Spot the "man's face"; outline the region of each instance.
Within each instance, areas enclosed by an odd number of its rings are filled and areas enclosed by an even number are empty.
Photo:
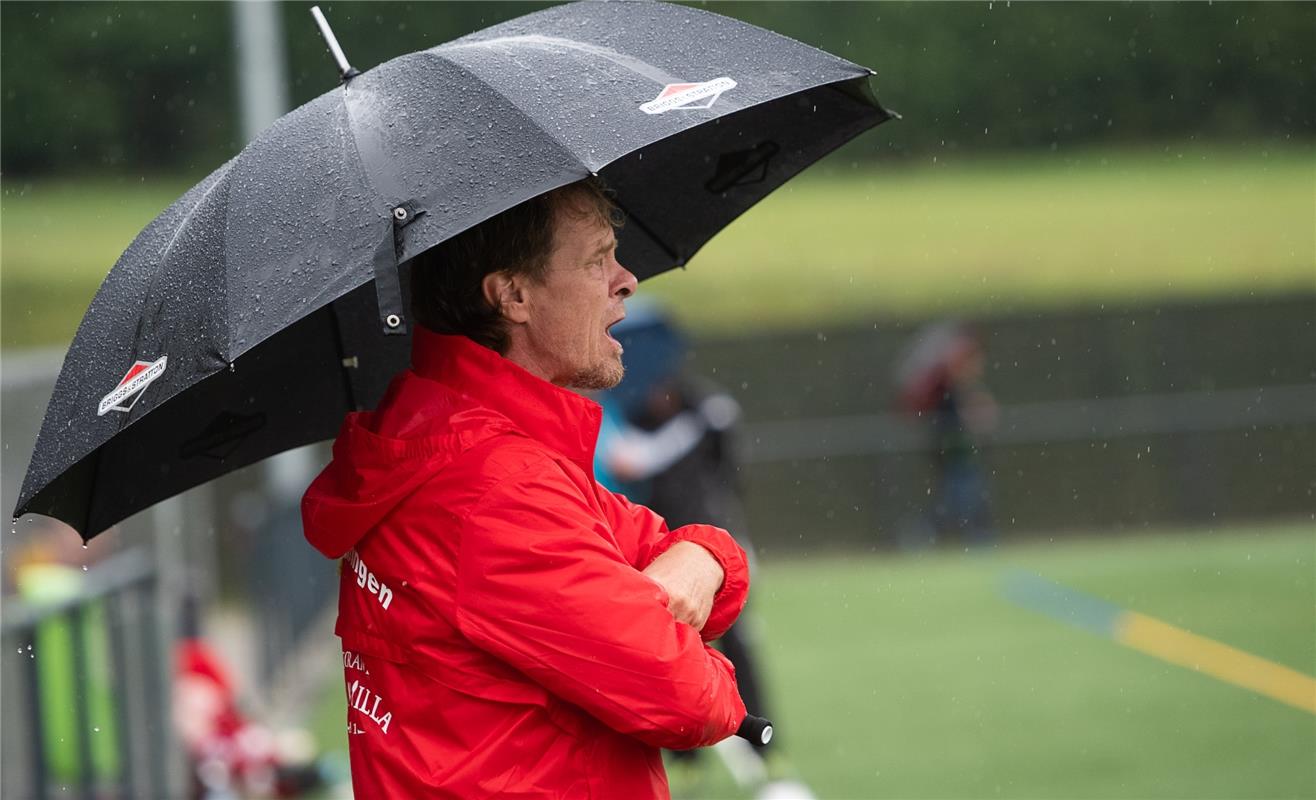
[[[635,291],[637,278],[615,260],[616,240],[612,226],[602,219],[580,198],[567,196],[557,208],[553,250],[541,280],[528,282],[525,288],[528,312],[521,353],[526,368],[555,384],[583,390],[605,389],[615,386],[623,377],[622,346],[607,331],[625,316],[623,299]]]

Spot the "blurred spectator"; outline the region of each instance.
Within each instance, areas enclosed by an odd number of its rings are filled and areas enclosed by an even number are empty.
[[[181,635],[175,649],[175,677],[173,691],[173,723],[192,768],[193,797],[199,800],[226,800],[230,798],[293,798],[321,788],[324,782],[314,759],[315,746],[309,734],[299,729],[275,731],[247,717],[239,708],[237,690],[228,668],[215,648],[199,635],[199,602],[192,596],[184,600]]]
[[[934,479],[933,502],[929,517],[932,541],[951,533],[966,545],[987,545],[995,541],[986,475],[981,462],[980,442],[996,426],[997,404],[984,384],[985,352],[978,333],[966,323],[950,321],[931,324],[918,333],[897,366],[900,405],[904,411],[927,422]]]
[[[608,487],[650,507],[673,528],[694,523],[713,524],[728,530],[748,553],[752,573],[756,563],[738,485],[732,434],[741,412],[734,398],[713,384],[684,374],[685,339],[658,308],[632,301],[626,319],[611,330],[624,347],[627,372],[622,383],[599,397],[605,415],[596,452],[596,476]],[[759,797],[812,798],[809,788],[790,777],[792,772],[775,742],[759,747],[734,738],[718,744],[718,750],[738,783],[755,788]],[[760,657],[751,636],[755,621],[748,608],[717,644],[735,667],[740,695],[751,715],[767,716],[759,671]],[[678,764],[672,775],[676,796],[686,793],[697,778],[693,769],[698,750],[672,754]]]

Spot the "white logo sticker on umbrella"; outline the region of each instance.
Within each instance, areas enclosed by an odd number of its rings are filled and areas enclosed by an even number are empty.
[[[704,82],[667,84],[656,98],[640,106],[641,110],[648,114],[660,114],[672,110],[682,110],[705,109],[710,108],[722,93],[736,87],[736,81],[728,77],[722,77]]]
[[[103,416],[111,410],[125,412],[130,411],[147,387],[164,373],[167,363],[167,356],[162,356],[154,362],[136,361],[113,390],[102,398],[98,407],[98,416]]]

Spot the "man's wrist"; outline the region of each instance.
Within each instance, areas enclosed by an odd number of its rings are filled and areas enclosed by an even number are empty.
[[[705,557],[699,561],[701,571],[709,576],[709,582],[713,584],[713,593],[720,591],[725,581],[725,571],[721,564],[711,550],[698,542],[689,540],[684,540],[675,544],[672,549],[680,547],[688,550],[692,553],[697,552],[689,548],[696,548]]]

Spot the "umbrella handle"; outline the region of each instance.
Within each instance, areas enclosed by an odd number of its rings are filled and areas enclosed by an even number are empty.
[[[767,744],[771,741],[774,731],[773,725],[768,719],[747,714],[737,730],[736,735],[747,740],[755,745],[762,746]]]

